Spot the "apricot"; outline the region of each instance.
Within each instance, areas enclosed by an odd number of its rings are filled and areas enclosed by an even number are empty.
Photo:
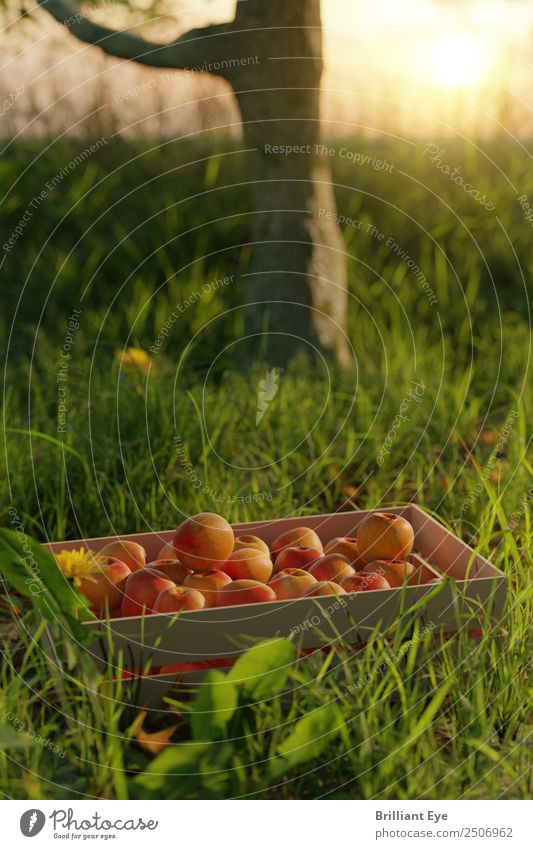
[[[220,568],[228,559],[232,553],[234,545],[234,536],[232,528],[224,518],[214,513],[201,513],[187,519],[177,528],[172,542],[179,560],[188,568],[195,572],[205,571]]]
[[[215,606],[217,592],[233,581],[226,573],[220,570],[209,570],[202,573],[192,573],[185,578],[183,585],[188,588],[193,588],[201,593],[204,597],[206,607],[211,608]]]
[[[185,587],[179,587],[174,585],[169,588],[163,589],[158,595],[154,603],[153,608],[153,613],[175,613],[184,610],[199,610],[205,608],[205,598],[199,591],[193,588]]]
[[[317,581],[333,581],[340,583],[342,579],[355,574],[355,570],[350,565],[346,558],[337,554],[324,554],[309,567],[309,573],[315,577]]]
[[[391,561],[397,561],[404,560],[411,553],[414,542],[414,532],[410,523],[401,516],[393,514],[376,512],[367,516],[358,527],[357,534],[357,546],[360,554],[367,562],[376,560]]]
[[[251,534],[245,534],[235,538],[234,551],[246,548],[247,549],[252,548],[262,553],[269,554],[269,548],[266,542],[258,537]]]
[[[242,579],[234,581],[228,584],[217,593],[215,601],[215,607],[222,607],[232,605],[252,604],[277,600],[274,590],[266,584],[253,580]]]
[[[106,610],[112,611],[120,607],[127,578],[132,574],[130,569],[124,562],[112,557],[107,557],[107,562],[103,565],[97,565],[91,576],[81,579],[76,588],[89,600],[92,610],[98,614],[103,615]]]
[[[414,572],[415,568],[414,564],[407,561],[376,561],[369,562],[363,569],[362,574],[375,573],[384,577],[388,582],[391,587],[399,587],[404,585]]]
[[[346,594],[346,590],[336,582],[330,581],[320,581],[303,593],[302,597],[315,597],[337,595],[342,595]]]
[[[276,558],[274,566],[274,573],[276,574],[285,569],[303,569],[307,570],[311,564],[321,557],[322,551],[316,548],[296,546],[282,549]]]
[[[341,582],[341,585],[348,593],[382,589],[390,589],[390,585],[384,576],[374,572],[360,573],[344,578]]]
[[[364,566],[366,562],[360,555],[356,539],[352,537],[337,537],[329,541],[324,547],[324,554],[339,554],[346,558],[350,564],[356,571],[360,571]]]
[[[274,591],[278,600],[291,599],[299,598],[306,590],[317,583],[316,579],[307,571],[300,569],[293,569],[289,568],[281,571],[272,578],[269,585]]]
[[[172,588],[176,585],[162,573],[155,569],[146,567],[133,573],[127,578],[122,601],[122,616],[136,616],[153,612],[153,606],[158,596],[163,590]]]
[[[173,559],[157,559],[147,564],[147,568],[153,568],[164,574],[177,585],[182,585],[186,577],[193,574],[191,570],[185,567],[179,560]]]
[[[146,552],[143,546],[133,541],[117,539],[105,545],[98,554],[105,556],[113,557],[119,559],[129,567],[132,573],[142,568],[146,565]]]
[[[158,553],[156,560],[176,560],[177,556],[174,547],[171,542],[166,542],[162,547]]]
[[[271,578],[273,569],[272,562],[268,554],[258,552],[257,549],[248,549],[244,548],[233,552],[230,557],[223,566],[223,570],[233,581],[237,580],[246,579],[254,580],[266,584]]]
[[[322,553],[323,549],[322,543],[316,532],[307,527],[298,527],[286,531],[277,537],[270,546],[271,553],[274,560],[284,548],[293,547],[303,547],[317,549]]]

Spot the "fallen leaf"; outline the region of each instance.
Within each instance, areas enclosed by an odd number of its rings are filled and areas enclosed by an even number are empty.
[[[177,728],[177,725],[170,726],[155,732],[146,732],[143,727],[147,714],[147,710],[141,710],[133,725],[135,738],[142,748],[152,754],[158,754],[171,744],[171,739]]]

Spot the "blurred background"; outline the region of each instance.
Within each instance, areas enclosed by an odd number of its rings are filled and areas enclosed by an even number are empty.
[[[387,133],[413,135],[469,133],[485,138],[503,133],[524,135],[531,132],[531,42],[533,34],[533,4],[527,0],[469,0],[460,3],[455,0],[378,0],[370,5],[360,0],[322,0],[325,67],[322,98],[323,121],[327,132],[343,133],[354,127],[363,136]],[[9,97],[15,81],[27,91],[2,117],[2,133],[7,136],[20,132],[35,135],[112,132],[131,137],[157,135],[169,136],[239,122],[226,85],[208,76],[176,72],[174,77],[162,79],[161,72],[124,63],[83,46],[47,15],[26,4],[14,3],[6,19],[3,41],[3,64],[0,80],[2,98]],[[151,38],[170,39],[195,26],[231,20],[235,4],[229,0],[171,0],[133,5],[121,0],[103,0],[82,8],[94,8],[90,18],[117,28],[138,23]],[[130,92],[139,85],[141,92]]]
[[[243,332],[238,313],[250,251],[250,203],[239,113],[229,85],[213,74],[156,70],[106,56],[98,48],[83,44],[35,3],[4,1],[0,80],[2,299],[1,341],[4,357],[4,495],[24,516],[29,532],[58,539],[174,525],[177,513],[214,508],[235,520],[416,499],[443,513],[468,538],[485,531],[497,540],[500,527],[487,519],[491,499],[506,498],[510,510],[520,504],[532,476],[527,457],[531,403],[529,391],[532,193],[533,0],[402,0],[322,0],[324,69],[320,99],[322,126],[348,268],[348,332],[355,368],[347,373],[330,364],[285,373],[260,427],[255,424],[259,384],[268,362],[245,374],[236,367],[232,344]],[[130,27],[155,41],[171,40],[192,27],[231,20],[235,4],[222,0],[127,3],[104,0],[81,6],[83,16],[115,28]],[[424,386],[423,403],[411,403],[408,421],[382,448],[412,382]],[[511,439],[492,457],[500,429],[514,409],[520,413]],[[488,493],[461,509],[491,457]],[[194,486],[184,455],[202,484]],[[179,320],[166,324],[178,304]]]

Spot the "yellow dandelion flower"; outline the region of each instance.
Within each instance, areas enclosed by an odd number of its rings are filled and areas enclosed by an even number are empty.
[[[123,369],[131,372],[138,371],[146,375],[153,364],[153,358],[144,350],[139,348],[131,347],[122,352],[119,350],[115,351],[115,357]]]
[[[78,550],[62,550],[54,556],[60,570],[67,579],[71,579],[75,586],[79,586],[83,580],[96,581],[96,572],[100,568],[107,562],[107,558],[96,555],[92,550],[81,548]]]

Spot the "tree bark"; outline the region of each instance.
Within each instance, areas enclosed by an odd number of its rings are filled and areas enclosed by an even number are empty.
[[[342,236],[335,218],[336,207],[329,166],[321,153],[319,100],[322,69],[322,36],[319,0],[269,0],[238,0],[235,21],[236,38],[242,38],[242,50],[251,30],[253,34],[252,51],[258,55],[259,63],[237,70],[232,80],[242,117],[246,146],[252,150],[249,156],[252,250],[247,276],[245,329],[250,355],[266,350],[270,363],[283,366],[297,351],[313,349],[331,354],[345,367],[351,362],[346,336],[347,294],[346,261]]]
[[[250,361],[261,351],[273,366],[283,366],[302,349],[329,353],[344,367],[351,363],[346,332],[347,302],[346,258],[340,229],[335,219],[336,208],[328,161],[321,153],[319,100],[322,69],[322,36],[319,0],[238,0],[233,23],[193,30],[167,45],[151,43],[128,32],[116,32],[81,17],[67,0],[39,0],[40,4],[82,41],[100,46],[107,53],[147,65],[194,70],[214,66],[212,72],[230,81],[240,108],[246,145],[250,150],[247,169],[251,196],[251,253],[245,288],[245,335],[241,359]]]

